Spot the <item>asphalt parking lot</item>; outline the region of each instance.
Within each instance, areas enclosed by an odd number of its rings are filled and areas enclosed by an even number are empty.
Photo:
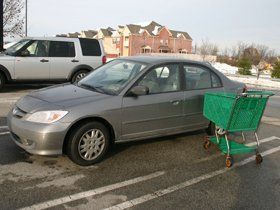
[[[173,136],[130,143],[115,145],[103,162],[89,167],[81,167],[74,164],[65,156],[53,157],[30,156],[14,144],[10,139],[5,117],[8,111],[17,99],[32,90],[43,87],[34,85],[10,86],[0,96],[0,209],[124,209],[128,208],[137,209],[279,209],[280,201],[280,93],[276,91],[276,96],[272,97],[268,104],[258,133],[261,140],[261,151],[264,157],[264,162],[260,165],[256,165],[254,154],[235,156],[235,166],[230,169],[225,169],[225,158],[215,146],[211,147],[207,152],[203,148],[203,137],[207,134],[203,131],[199,131]],[[252,139],[252,135],[248,133],[248,139]]]

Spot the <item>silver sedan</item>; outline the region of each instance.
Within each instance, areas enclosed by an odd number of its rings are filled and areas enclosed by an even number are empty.
[[[172,59],[161,57],[150,57],[138,56],[126,58],[117,59],[95,70],[76,84],[64,84],[46,88],[32,92],[18,101],[8,115],[8,123],[12,138],[15,143],[30,153],[41,155],[55,155],[66,153],[72,161],[80,165],[88,165],[93,164],[103,159],[111,144],[163,136],[204,129],[211,133],[213,129],[213,124],[203,117],[203,97],[205,92],[216,91],[238,92],[245,88],[244,84],[233,82],[210,65],[206,63],[177,59]]]

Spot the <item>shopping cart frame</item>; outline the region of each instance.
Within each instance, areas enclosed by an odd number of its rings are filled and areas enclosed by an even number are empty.
[[[223,124],[223,126],[216,126],[215,133],[215,141],[213,137],[206,137],[204,144],[204,149],[208,149],[213,141],[216,145],[220,145],[221,139],[226,141],[226,166],[230,168],[233,164],[233,159],[231,156],[231,149],[228,136],[229,133],[241,132],[243,141],[244,144],[246,142],[246,138],[244,134],[245,131],[253,131],[256,143],[256,148],[254,149],[256,154],[256,161],[258,164],[262,162],[262,157],[259,152],[260,140],[259,142],[258,132],[259,126],[269,97],[274,95],[274,93],[269,91],[249,91],[239,94],[234,94],[228,95],[220,93],[205,93],[211,95],[216,94],[216,95],[220,94],[221,97],[230,97],[232,101],[235,95],[234,102],[231,106],[230,114],[226,124],[227,125]],[[239,100],[247,100],[244,98],[257,98],[257,108],[259,105],[263,108],[259,114],[259,119],[255,120],[254,126],[246,128],[238,128],[240,129],[231,128],[235,126],[231,126],[234,115],[240,111],[241,106],[236,106]],[[213,120],[209,119],[211,121],[219,125],[218,119]],[[236,107],[240,107],[238,111],[236,111]],[[204,110],[204,114],[207,118],[207,114]],[[258,104],[262,102],[264,104]],[[251,119],[254,120],[254,117]]]

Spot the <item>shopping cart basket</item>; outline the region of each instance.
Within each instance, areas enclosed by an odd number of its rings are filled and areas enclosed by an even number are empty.
[[[232,155],[245,153],[256,152],[256,163],[258,164],[262,162],[262,157],[258,150],[259,146],[259,140],[257,132],[261,119],[269,97],[275,94],[271,92],[267,91],[248,91],[241,94],[237,94],[220,92],[218,93],[209,92],[205,94],[204,103],[204,109],[203,113],[205,117],[214,123],[216,127],[215,132],[215,136],[205,138],[204,148],[208,149],[212,143],[216,144],[225,155],[226,153],[226,165],[229,169],[233,164],[233,160]],[[244,133],[246,131],[253,131],[256,141],[256,146],[247,146],[244,144],[246,140]],[[228,139],[228,133],[241,132],[243,140],[242,144]]]

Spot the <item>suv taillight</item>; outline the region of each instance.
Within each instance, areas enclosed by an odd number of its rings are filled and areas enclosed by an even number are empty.
[[[102,58],[102,62],[104,65],[107,61],[107,60],[106,56],[103,56]]]

